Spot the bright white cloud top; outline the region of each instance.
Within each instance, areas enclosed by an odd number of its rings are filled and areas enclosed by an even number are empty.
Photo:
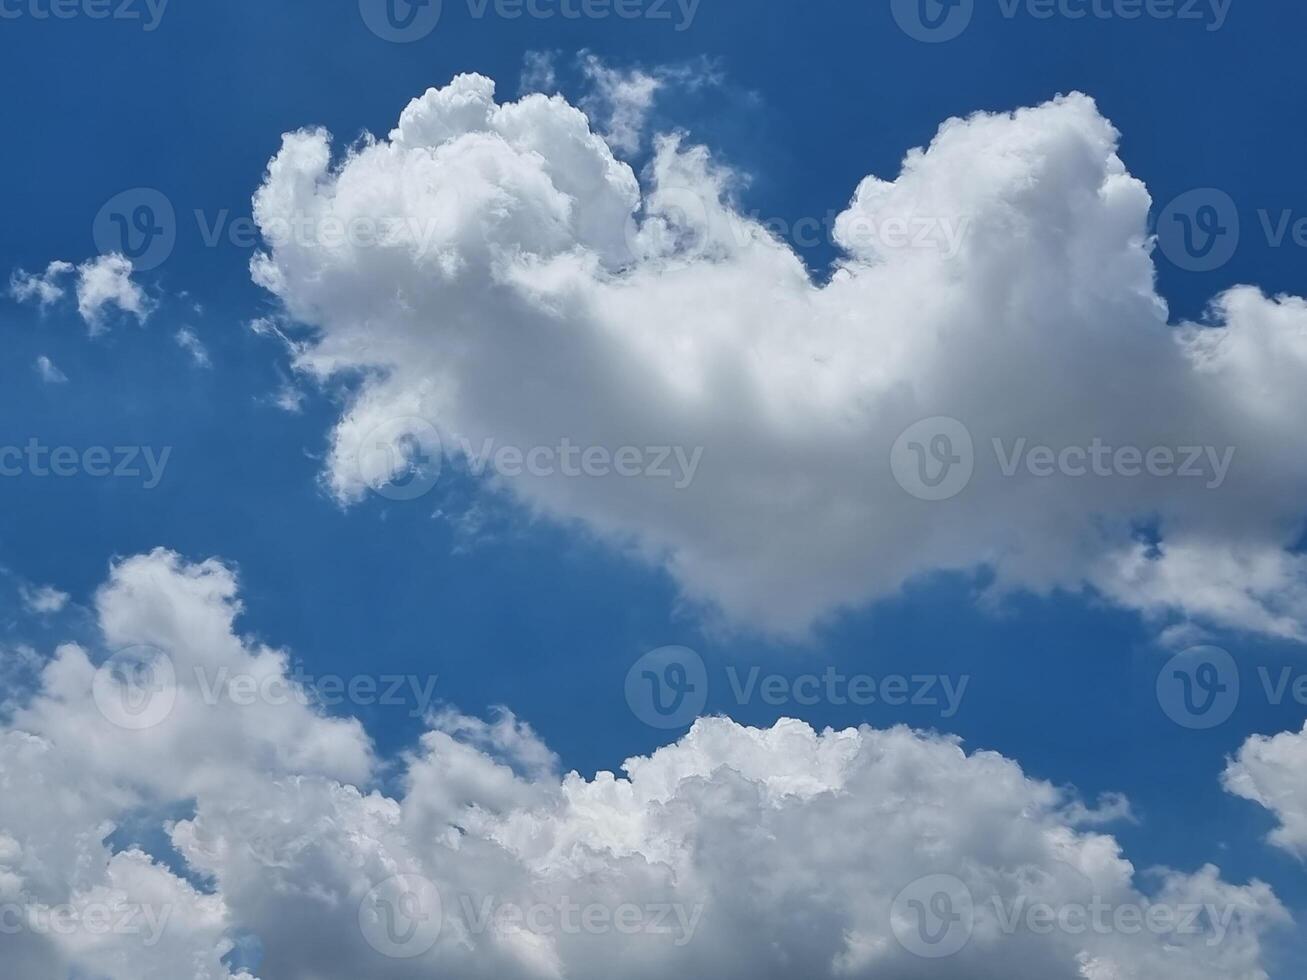
[[[249,690],[286,692],[288,654],[238,636],[239,597],[233,571],[215,560],[196,565],[161,550],[116,563],[95,601],[105,650],[144,644],[168,654],[169,674],[124,674],[120,703],[106,694],[102,654],[63,645],[43,669],[36,690],[0,733],[0,908],[5,909],[5,967],[20,977],[65,976],[70,968],[117,980],[212,980],[233,975],[221,962],[236,935],[256,933],[266,953],[259,973],[288,980],[414,980],[436,976],[497,978],[827,977],[1114,980],[1168,976],[1218,980],[1265,977],[1263,941],[1288,915],[1264,883],[1227,883],[1218,870],[1137,872],[1081,802],[994,753],[967,754],[953,738],[901,729],[816,732],[795,720],[761,731],[720,719],[701,720],[681,741],[626,763],[624,776],[559,776],[555,758],[526,725],[505,712],[490,724],[443,711],[417,749],[400,760],[396,796],[375,789],[383,768],[361,726],[290,698],[248,698]],[[115,852],[107,841],[115,824],[161,823],[189,880],[138,849]]]
[[[690,483],[619,475],[571,477],[560,467],[491,467],[491,484],[534,512],[584,526],[670,572],[688,598],[745,627],[801,635],[823,616],[892,593],[922,574],[992,568],[992,593],[1088,589],[1164,623],[1192,620],[1298,639],[1307,637],[1307,558],[1296,552],[1307,485],[1307,458],[1294,450],[1307,409],[1307,303],[1239,287],[1215,299],[1210,324],[1172,326],[1154,285],[1149,194],[1117,156],[1117,134],[1088,97],[1072,95],[1014,113],[949,120],[928,148],[910,152],[896,181],[867,177],[835,227],[844,255],[829,282],[815,283],[795,252],[730,203],[739,177],[681,138],[661,138],[643,186],[575,106],[540,94],[498,105],[491,80],[468,74],[411,102],[388,138],[367,140],[335,158],[326,131],[289,133],[255,198],[255,216],[271,246],[253,262],[253,274],[311,334],[295,348],[297,368],[321,379],[363,371],[368,378],[335,427],[326,480],[343,503],[400,474],[415,448],[443,453],[460,462],[489,448],[672,448],[701,453]],[[970,482],[949,500],[930,501],[904,491],[889,463],[939,465],[969,441],[975,452]],[[930,426],[899,442],[910,425],[939,416],[957,419],[967,430],[944,444]]]

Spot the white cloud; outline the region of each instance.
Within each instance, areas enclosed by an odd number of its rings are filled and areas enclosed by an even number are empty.
[[[1249,738],[1228,766],[1224,775],[1225,787],[1229,792],[1257,803],[1269,810],[1280,821],[1280,825],[1270,836],[1271,842],[1302,859],[1307,859],[1307,776],[1307,724],[1301,732],[1286,732],[1270,737],[1256,735]]]
[[[369,788],[377,770],[367,738],[355,722],[328,718],[297,701],[236,703],[237,677],[284,681],[288,656],[233,632],[240,606],[232,571],[214,560],[193,565],[161,550],[116,563],[95,604],[106,650],[143,642],[167,653],[175,667],[175,704],[153,727],[130,731],[110,723],[118,708],[96,697],[94,661],[80,646],[62,646],[42,671],[40,690],[0,730],[0,903],[35,921],[55,907],[151,910],[158,930],[100,935],[86,926],[60,932],[26,928],[5,937],[6,967],[19,976],[65,976],[72,968],[114,980],[220,980],[231,973],[221,962],[238,934],[256,934],[266,955],[258,974],[279,980],[416,980],[433,976],[520,978],[811,977],[1042,980],[1182,976],[1196,980],[1264,979],[1263,936],[1288,918],[1267,885],[1225,883],[1216,868],[1137,873],[1112,837],[1091,829],[1106,817],[995,753],[966,753],[954,738],[902,729],[817,732],[793,720],[763,731],[707,718],[677,743],[625,764],[624,775],[558,775],[557,760],[525,723],[503,710],[489,723],[445,710],[402,764],[394,797]],[[947,959],[921,959],[896,897],[917,878],[948,874],[971,904],[969,942]],[[380,955],[388,940],[367,896],[398,874],[424,877],[442,901],[439,932],[410,959]],[[137,849],[114,852],[105,840],[123,817],[163,819],[184,804],[194,813],[166,827],[192,882]],[[1043,928],[1036,909],[1085,911],[1098,905],[1098,928]],[[1150,904],[1186,921],[1156,928],[1111,927],[1119,909],[1131,915]],[[401,939],[433,903],[390,925]],[[215,699],[203,693],[220,676],[233,680]]]
[[[550,51],[529,50],[525,53],[519,89],[522,93],[537,92],[551,94],[557,90],[557,76],[555,66],[555,54]]]
[[[211,367],[211,360],[207,349],[191,327],[181,327],[175,335],[175,340],[179,347],[188,353],[196,367]]]
[[[27,609],[40,614],[49,614],[61,612],[69,601],[69,595],[51,586],[34,587],[20,586],[20,594]]]
[[[713,62],[707,59],[684,63],[659,65],[650,70],[634,67],[625,70],[613,67],[591,52],[583,50],[577,60],[589,89],[579,101],[579,107],[586,112],[592,124],[614,150],[627,154],[636,154],[643,145],[649,116],[660,93],[670,87],[691,91],[723,82],[723,76]],[[551,91],[550,87],[537,85],[527,88],[526,77],[537,67],[529,56],[527,62],[528,71],[524,72],[523,91]]]
[[[833,228],[845,255],[828,283],[816,285],[793,250],[729,203],[742,179],[681,139],[660,139],[644,190],[573,106],[537,95],[499,106],[488,78],[462,76],[410,103],[390,137],[354,147],[333,167],[330,135],[318,129],[288,134],[255,198],[255,218],[266,228],[299,214],[323,221],[399,217],[426,231],[380,245],[326,240],[281,242],[252,263],[255,279],[278,296],[292,319],[314,327],[295,356],[296,367],[321,379],[362,374],[366,381],[337,424],[326,478],[341,501],[360,500],[382,459],[357,453],[370,433],[416,415],[437,425],[451,455],[489,439],[517,447],[702,446],[702,463],[689,489],[667,481],[497,472],[487,483],[535,512],[574,522],[670,571],[686,596],[752,628],[803,634],[817,618],[884,596],[929,573],[993,568],[992,600],[1014,591],[1091,590],[1170,625],[1190,620],[1302,639],[1307,635],[1307,558],[1293,550],[1307,497],[1307,458],[1295,451],[1307,406],[1307,302],[1239,287],[1216,298],[1209,325],[1172,328],[1154,285],[1147,191],[1116,155],[1118,135],[1087,97],[1073,94],[1034,108],[948,121],[928,148],[910,152],[894,182],[867,177]],[[1005,477],[991,440],[1012,446],[1211,447],[1222,481],[1159,476]],[[975,472],[963,494],[928,503],[903,491],[889,465],[892,446],[910,424],[938,415],[963,419],[976,445]]]
[[[609,145],[621,152],[633,154],[639,151],[648,114],[652,108],[656,95],[663,85],[662,79],[637,68],[626,71],[609,67],[593,54],[585,54],[581,61],[583,72],[593,88],[592,93],[582,100],[581,105],[593,121],[603,119],[602,132]]]
[[[43,309],[55,303],[64,296],[65,290],[59,281],[74,268],[69,262],[55,261],[50,263],[44,274],[30,274],[21,269],[17,269],[12,273],[10,283],[10,295],[19,302],[35,301]]]
[[[140,287],[131,280],[133,265],[125,256],[111,253],[91,259],[78,267],[77,295],[79,313],[93,330],[101,325],[104,309],[114,306],[121,311],[135,316],[139,322],[145,322],[152,309],[152,304]]]
[[[53,362],[47,355],[39,355],[35,363],[35,368],[42,381],[47,384],[60,384],[67,383],[68,378]]]
[[[11,277],[10,296],[21,302],[35,301],[43,309],[62,299],[67,291],[60,281],[76,271],[75,290],[79,313],[94,333],[103,326],[103,312],[111,307],[132,315],[140,322],[144,322],[152,312],[153,304],[138,285],[131,280],[133,266],[129,259],[119,254],[107,254],[90,259],[75,267],[69,262],[54,260],[43,274],[29,274],[18,268]]]

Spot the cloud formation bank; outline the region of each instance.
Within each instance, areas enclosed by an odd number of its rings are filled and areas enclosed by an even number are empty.
[[[1293,450],[1307,403],[1307,303],[1241,286],[1215,298],[1208,323],[1172,325],[1154,285],[1149,193],[1117,156],[1118,135],[1090,98],[1075,93],[1029,109],[948,120],[928,147],[911,151],[894,181],[867,176],[834,226],[842,255],[827,281],[816,282],[792,248],[739,208],[740,177],[680,136],[663,136],[640,178],[560,95],[498,104],[491,79],[465,74],[409,103],[389,136],[366,140],[334,158],[329,133],[309,128],[287,135],[255,197],[255,219],[266,230],[307,218],[315,227],[387,226],[389,234],[273,237],[251,268],[292,320],[311,329],[294,348],[297,369],[319,379],[364,376],[335,428],[324,480],[344,504],[407,477],[420,456],[465,463],[469,447],[649,447],[701,454],[693,483],[520,466],[490,470],[486,483],[533,512],[582,526],[672,574],[685,596],[739,626],[800,635],[825,616],[888,595],[928,573],[993,571],[990,592],[1088,590],[1168,626],[1188,620],[1302,640],[1307,629],[1307,566],[1299,551],[1307,458]]]
[[[769,977],[1129,980],[1166,976],[1216,980],[1264,977],[1264,938],[1289,918],[1267,885],[1228,883],[1217,868],[1137,871],[1102,825],[1128,811],[1118,800],[1098,811],[992,752],[968,752],[952,737],[900,728],[815,731],[797,720],[755,730],[722,718],[701,719],[683,738],[612,773],[566,774],[527,724],[503,710],[487,722],[446,709],[433,713],[421,742],[394,765],[396,792],[377,788],[387,767],[356,720],[327,714],[310,699],[256,696],[293,687],[288,654],[238,635],[239,589],[231,568],[158,551],[115,563],[94,604],[102,649],[65,644],[52,653],[0,732],[0,937],[7,969],[24,978],[93,974],[116,980],[332,980],[432,978]],[[115,845],[114,830],[126,824],[157,833],[153,848]]]

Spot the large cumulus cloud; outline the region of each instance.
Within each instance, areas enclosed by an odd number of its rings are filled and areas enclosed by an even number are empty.
[[[383,793],[370,741],[355,721],[327,717],[311,703],[238,699],[239,677],[286,679],[287,654],[238,635],[239,600],[233,571],[215,560],[193,565],[163,551],[118,562],[98,597],[96,612],[105,652],[62,646],[0,733],[0,902],[7,912],[64,909],[65,924],[92,906],[168,910],[158,934],[10,928],[0,938],[5,966],[22,976],[65,976],[72,969],[114,979],[413,980],[434,976],[504,978],[827,977],[1111,980],[1173,976],[1227,980],[1264,977],[1264,935],[1288,917],[1266,884],[1226,882],[1216,868],[1138,871],[1083,803],[993,752],[968,753],[951,737],[896,728],[818,732],[795,720],[764,730],[703,718],[680,741],[626,763],[622,774],[564,775],[529,726],[505,711],[485,722],[445,709],[399,766],[396,790]],[[107,650],[142,644],[165,653],[176,669],[171,710],[134,729],[96,694]],[[948,957],[925,958],[908,915],[920,888],[928,905],[945,879],[967,930]],[[381,931],[376,914],[398,880],[420,901],[421,929]],[[128,822],[167,832],[153,853],[115,845],[114,828]],[[1105,911],[1046,929],[1031,908]],[[236,940],[263,949],[260,965],[228,966]],[[1139,917],[1149,906],[1169,915],[1148,929]]]
[[[399,474],[417,449],[442,451],[457,464],[482,446],[678,447],[704,450],[692,482],[489,468],[488,482],[533,511],[583,526],[669,570],[687,596],[749,627],[799,634],[825,614],[886,594],[930,571],[993,568],[993,591],[1088,588],[1160,620],[1193,619],[1302,639],[1307,615],[1304,557],[1291,550],[1301,526],[1307,455],[1295,451],[1307,393],[1307,306],[1240,287],[1215,299],[1210,323],[1173,326],[1154,286],[1149,193],[1117,156],[1117,134],[1088,97],[1073,94],[1034,108],[946,121],[929,147],[909,152],[897,179],[866,178],[833,228],[843,255],[829,281],[816,283],[793,250],[733,204],[741,178],[681,137],[662,137],[642,182],[566,100],[538,95],[499,105],[490,79],[467,74],[412,101],[386,139],[367,139],[336,158],[326,131],[288,133],[255,197],[255,215],[270,243],[252,269],[293,320],[312,328],[295,348],[298,368],[320,378],[364,376],[334,431],[326,479],[345,503]],[[992,439],[1012,446],[1207,447],[1230,464],[1220,480],[1142,476],[1004,476]],[[890,470],[891,447],[910,424],[940,415],[960,420],[975,441],[975,476],[956,498],[929,503],[904,491]],[[338,233],[384,224],[385,235]],[[285,234],[292,225],[335,233]]]

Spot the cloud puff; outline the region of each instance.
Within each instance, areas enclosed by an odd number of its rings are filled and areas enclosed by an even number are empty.
[[[112,306],[144,323],[152,311],[154,304],[131,278],[134,266],[124,255],[111,253],[93,258],[76,267],[65,261],[52,261],[43,274],[30,274],[19,268],[11,276],[10,295],[20,302],[35,301],[43,309],[59,301],[67,293],[62,280],[76,272],[75,291],[79,313],[93,332],[102,328],[104,311]]]
[[[52,305],[64,296],[65,292],[59,280],[74,268],[70,262],[56,261],[50,263],[44,274],[30,274],[21,269],[17,269],[12,273],[10,283],[10,295],[19,302],[35,301],[42,308]]]
[[[1307,858],[1307,778],[1307,724],[1301,732],[1286,732],[1271,737],[1256,735],[1249,738],[1228,766],[1224,775],[1224,785],[1229,792],[1257,803],[1269,810],[1280,821],[1280,825],[1270,836],[1270,842],[1301,858]]]
[[[67,377],[47,355],[39,355],[35,363],[35,368],[42,381],[47,384],[63,384],[68,382]]]
[[[104,701],[102,657],[72,645],[61,647],[43,669],[39,687],[0,729],[0,895],[7,967],[20,976],[64,976],[71,968],[116,980],[250,979],[255,974],[281,980],[414,980],[434,976],[478,978],[722,977],[974,978],[1262,978],[1263,936],[1288,918],[1267,885],[1226,883],[1216,868],[1138,873],[1098,825],[1107,817],[993,752],[966,753],[954,738],[896,728],[817,732],[797,720],[755,730],[721,718],[700,720],[682,740],[592,779],[558,773],[558,761],[524,722],[503,711],[487,723],[446,709],[398,767],[393,796],[373,788],[379,770],[361,727],[297,700],[242,699],[238,692],[285,690],[287,655],[236,635],[240,607],[232,571],[214,560],[194,565],[161,550],[116,563],[95,604],[104,647],[165,651],[174,673],[166,710]],[[166,831],[172,857],[112,846],[113,829],[127,822]],[[923,936],[942,930],[952,954],[938,959]],[[135,677],[122,691],[161,691],[153,675]],[[260,948],[262,965],[237,965],[232,955]],[[915,920],[943,900],[950,903],[939,923]],[[93,913],[136,928],[92,929]]]
[[[20,586],[20,595],[27,609],[40,614],[51,614],[61,612],[70,599],[69,595],[51,586],[34,587]]]
[[[1307,558],[1291,549],[1301,530],[1307,458],[1294,450],[1307,404],[1307,302],[1237,287],[1214,300],[1209,324],[1172,327],[1154,284],[1147,191],[1117,157],[1117,134],[1088,97],[1072,94],[1031,109],[948,120],[929,147],[909,153],[895,181],[867,177],[832,229],[843,255],[828,282],[817,284],[792,249],[730,202],[742,178],[678,138],[661,138],[642,187],[577,110],[557,96],[497,105],[491,80],[468,74],[411,102],[388,138],[364,141],[334,162],[328,133],[309,129],[287,135],[255,197],[255,219],[267,230],[297,215],[339,227],[385,219],[395,231],[384,242],[339,236],[276,241],[252,263],[255,280],[277,295],[292,318],[313,328],[294,360],[309,375],[365,378],[335,429],[326,480],[345,503],[404,471],[413,443],[462,461],[485,446],[552,450],[559,446],[703,449],[694,483],[490,466],[487,483],[536,512],[585,526],[671,572],[687,596],[748,627],[802,634],[820,617],[892,593],[922,574],[993,569],[992,593],[1090,589],[1170,625],[1191,619],[1302,640],[1307,622]],[[903,488],[913,477],[890,464],[928,463],[943,446],[930,434],[899,440],[912,424],[941,415],[961,421],[974,447],[974,475],[955,498],[929,502]],[[1122,449],[1172,459],[1172,474],[1144,468]],[[380,434],[401,440],[388,459],[370,451]],[[1095,446],[1104,447],[1106,475],[1088,467]],[[1062,471],[1037,476],[1045,453]]]
[[[174,338],[179,347],[190,355],[192,363],[198,367],[212,367],[212,362],[207,348],[192,328],[184,326],[177,331]]]

